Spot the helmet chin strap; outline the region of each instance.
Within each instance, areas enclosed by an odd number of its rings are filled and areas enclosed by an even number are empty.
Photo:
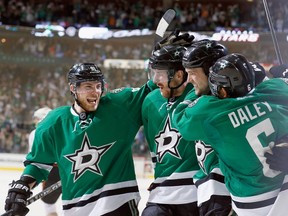
[[[85,107],[83,107],[78,99],[77,93],[76,89],[77,89],[76,85],[74,85],[74,89],[75,93],[73,93],[74,95],[74,99],[78,106],[80,106],[84,111],[85,112],[78,113],[74,106],[73,107],[75,112],[78,114],[81,121],[86,120],[88,115],[86,114],[90,113],[83,108]]]
[[[173,78],[175,74],[175,72],[173,76],[169,76],[168,81],[168,87],[169,87],[171,91],[170,90],[170,95],[168,99],[169,100],[170,98],[174,98],[173,97],[174,90],[180,87],[186,82],[187,78],[187,77],[184,76],[181,83],[175,87],[171,87],[170,84],[170,83]]]
[[[171,87],[170,85],[170,81],[172,80],[168,81],[168,87],[172,90],[176,89],[183,85],[186,81],[187,80],[182,80],[182,82],[178,85],[175,87]]]
[[[75,112],[79,115],[79,119],[82,121],[86,120],[88,115],[87,116],[88,112],[81,106],[81,104],[78,99],[75,98],[75,101],[77,104],[79,106],[84,110],[86,111],[78,113],[74,106],[73,107]]]
[[[170,81],[168,82],[168,86],[170,89],[170,95],[168,99],[169,100],[170,98],[174,98],[173,97],[174,90],[182,86],[185,82],[186,81],[182,81],[178,86],[174,87],[170,87]]]

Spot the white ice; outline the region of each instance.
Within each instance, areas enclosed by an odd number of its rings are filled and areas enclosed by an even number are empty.
[[[5,212],[4,207],[5,200],[7,193],[8,189],[8,185],[13,181],[11,180],[17,180],[21,174],[21,171],[17,170],[13,171],[10,170],[12,169],[4,169],[5,166],[1,166],[1,161],[0,164],[0,195],[1,193],[0,200],[0,215],[1,215]],[[152,179],[146,178],[148,179],[140,178],[139,177],[138,181],[140,193],[142,198],[139,204],[139,208],[140,212],[141,213],[145,206],[146,202],[148,198],[148,193],[147,189],[149,185],[152,181]],[[40,199],[29,205],[30,212],[26,215],[29,216],[45,216],[45,212],[43,208],[43,203]],[[33,191],[33,195],[34,195],[41,191],[41,186],[37,186]],[[60,197],[57,203],[57,208],[58,212],[61,212],[61,201]]]

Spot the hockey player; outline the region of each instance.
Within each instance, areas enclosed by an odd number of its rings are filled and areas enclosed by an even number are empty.
[[[181,135],[171,122],[171,115],[176,106],[184,99],[186,94],[194,88],[191,84],[187,85],[187,75],[182,64],[182,60],[183,54],[186,49],[185,46],[177,44],[171,44],[162,47],[153,52],[149,60],[149,69],[150,79],[160,88],[148,94],[143,103],[142,108],[142,115],[145,135],[149,146],[154,169],[154,180],[148,189],[149,191],[149,196],[147,204],[141,216],[198,216],[197,197],[197,189],[194,184],[192,177],[199,169],[195,153],[195,147],[194,142],[188,142],[183,139]]]
[[[264,153],[269,152],[273,145],[279,142],[283,137],[287,136],[288,110],[288,79],[271,79],[263,82],[255,87],[255,69],[249,61],[241,55],[237,54],[230,54],[219,59],[210,70],[209,79],[210,90],[214,96],[204,95],[192,102],[186,101],[178,105],[173,116],[173,121],[177,126],[183,137],[188,140],[200,140],[204,143],[205,153],[209,149],[214,149],[219,159],[219,165],[225,177],[225,182],[232,198],[232,205],[234,210],[238,216],[270,216],[274,215],[281,216],[287,215],[287,206],[286,202],[288,197],[287,182],[288,180],[284,174],[270,169],[268,165],[265,161]]]
[[[231,210],[231,199],[228,191],[225,185],[223,175],[220,169],[219,170],[218,158],[213,149],[204,149],[204,143],[196,141],[195,147],[200,168],[202,169],[193,177],[198,190],[197,189],[199,211],[201,216],[210,216],[214,215],[221,216],[227,216]],[[196,92],[188,95],[185,100],[189,99],[191,101],[195,100],[195,94],[198,98],[202,95],[210,94],[210,91],[208,83],[209,68],[220,58],[227,55],[227,48],[213,40],[204,39],[194,43],[190,46],[184,54],[182,62],[188,74],[188,81],[192,83]],[[190,125],[193,127],[194,123]]]
[[[270,168],[275,170],[284,172],[288,175],[287,157],[288,159],[288,137],[285,137],[282,141],[282,143],[275,145],[272,149],[272,153],[267,152],[263,155],[267,158],[266,161],[269,165]],[[288,65],[286,64],[280,64],[282,65],[277,65],[270,68],[269,73],[275,78],[288,78]]]
[[[65,106],[54,109],[47,116],[36,128],[35,138],[31,152],[26,156],[25,169],[20,179],[12,182],[6,200],[5,211],[11,210],[13,215],[26,215],[29,210],[25,205],[26,200],[31,194],[31,188],[46,179],[54,163],[58,164],[62,186],[62,194],[63,214],[68,216],[91,215],[116,216],[121,215],[130,216],[139,214],[137,206],[140,197],[136,180],[131,148],[134,138],[142,123],[141,118],[141,106],[145,97],[155,86],[151,81],[140,88],[124,88],[116,90],[101,97],[104,87],[104,80],[102,72],[97,65],[89,63],[82,63],[73,65],[68,74],[68,80],[71,93],[75,100],[72,106]]]
[[[62,191],[61,187],[60,187],[52,193],[42,198],[42,200],[44,204],[44,208],[47,216],[56,216],[58,215],[56,209],[56,203],[58,199],[62,192]],[[47,180],[42,183],[42,186],[43,190],[59,181],[60,180],[59,171],[57,165],[58,164],[54,164],[52,169],[49,174]],[[36,110],[33,115],[33,120],[36,127],[46,116],[51,110],[49,107],[43,107]],[[29,151],[31,150],[34,139],[36,129],[34,129],[29,135]]]

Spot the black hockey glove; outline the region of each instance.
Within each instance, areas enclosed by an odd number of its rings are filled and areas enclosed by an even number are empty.
[[[272,154],[267,152],[263,155],[266,157],[266,161],[269,165],[270,168],[277,171],[281,171],[287,174],[288,174],[288,143],[282,143],[280,144],[276,144],[272,149]]]
[[[158,50],[167,45],[178,45],[187,46],[191,45],[191,44],[195,37],[194,36],[189,34],[190,33],[186,33],[179,35],[180,34],[180,30],[178,29],[176,29],[169,35],[156,44],[154,48],[154,51]]]
[[[229,196],[219,196],[213,195],[215,196],[211,196],[211,198],[207,201],[201,204],[201,205],[199,208],[199,215],[202,216],[228,216],[230,213],[232,209],[231,201],[231,197]]]
[[[25,181],[21,180],[16,180],[18,181],[13,181],[10,185],[10,189],[8,190],[8,194],[6,198],[5,205],[5,211],[13,210],[11,215],[15,215],[24,216],[29,212],[29,210],[26,206],[26,202],[29,197],[31,196],[32,192],[30,192],[30,189],[28,185]]]
[[[271,67],[269,71],[271,75],[275,78],[288,78],[288,64],[283,64],[279,65]]]
[[[251,65],[254,71],[255,77],[255,84],[256,86],[262,82],[266,77],[266,72],[264,68],[257,62],[250,62]]]

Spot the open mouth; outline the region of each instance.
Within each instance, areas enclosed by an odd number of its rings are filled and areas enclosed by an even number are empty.
[[[95,104],[96,104],[97,100],[98,99],[87,99],[88,103]]]

